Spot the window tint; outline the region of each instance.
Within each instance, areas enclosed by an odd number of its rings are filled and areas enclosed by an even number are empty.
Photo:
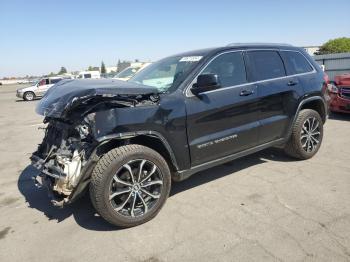
[[[42,79],[42,81],[41,79],[38,85],[39,86],[46,85],[46,79]]]
[[[91,74],[84,74],[84,78],[91,78]]]
[[[247,82],[246,78],[246,74],[244,62],[243,57],[241,52],[232,52],[230,53],[222,54],[213,60],[204,70],[201,74],[217,74],[221,83],[221,87],[225,87],[237,85],[242,84]]]
[[[49,79],[45,79],[46,83],[45,81],[45,85],[49,85],[50,84],[50,80]]]
[[[286,69],[288,75],[298,74],[302,73],[311,72],[313,69],[309,63],[306,59],[302,54],[298,52],[288,51],[282,51],[281,54],[285,62]]]
[[[285,71],[284,67],[283,62],[279,54],[275,51],[250,51],[246,53],[249,67],[250,77],[252,81],[256,81],[270,79],[285,76]]]
[[[51,84],[53,84],[57,83],[62,79],[51,79]]]

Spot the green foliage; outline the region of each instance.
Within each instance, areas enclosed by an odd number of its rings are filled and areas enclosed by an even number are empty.
[[[105,74],[106,72],[106,68],[104,63],[102,60],[101,65],[101,74]]]
[[[58,71],[58,75],[64,74],[67,73],[67,69],[66,68],[62,66],[59,72]]]
[[[338,38],[330,40],[321,46],[319,52],[316,54],[324,54],[339,53],[343,53],[350,52],[350,38],[344,37],[340,37],[342,38]]]

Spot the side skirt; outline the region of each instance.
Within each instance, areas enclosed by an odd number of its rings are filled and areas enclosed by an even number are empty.
[[[186,170],[183,170],[175,172],[172,177],[174,181],[182,181],[188,178],[194,174],[201,171],[205,170],[218,165],[243,157],[254,153],[265,149],[274,146],[281,146],[285,141],[284,137],[279,139],[275,140],[246,150],[230,155],[217,159],[211,161],[203,164],[198,165]]]

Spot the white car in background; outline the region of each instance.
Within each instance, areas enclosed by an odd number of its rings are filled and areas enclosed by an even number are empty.
[[[58,76],[54,77],[48,77],[40,79],[38,82],[31,86],[20,89],[17,90],[16,95],[17,97],[25,100],[26,101],[31,101],[35,99],[36,98],[41,97],[46,93],[48,89],[60,81],[64,79],[70,79],[73,77],[69,76]]]
[[[77,77],[79,79],[97,79],[101,78],[101,75],[99,71],[83,71],[79,73]]]
[[[133,77],[134,75],[152,63],[140,63],[138,64],[132,65],[126,68],[120,72],[114,77],[112,78],[114,79],[126,81]]]

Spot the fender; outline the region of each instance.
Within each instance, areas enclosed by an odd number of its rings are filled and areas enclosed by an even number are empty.
[[[319,100],[317,101],[321,101],[323,106],[323,109],[325,113],[326,114],[324,119],[322,120],[325,122],[328,116],[328,113],[326,101],[320,96],[313,96],[311,97],[306,98],[302,100],[301,100],[295,113],[290,125],[289,126],[287,136],[286,135],[285,140],[286,142],[289,138],[292,132],[292,128],[291,128],[294,124],[301,109],[303,105],[309,102]],[[323,118],[322,115],[321,117]]]
[[[172,163],[176,169],[176,170],[180,170],[179,169],[175,155],[170,145],[164,136],[160,133],[156,131],[148,130],[144,130],[142,131],[127,132],[121,133],[113,134],[97,138],[96,140],[99,142],[99,145],[104,142],[114,139],[119,139],[121,140],[136,137],[140,135],[144,135],[157,138],[158,139],[162,142],[169,154],[171,158]]]
[[[78,181],[77,186],[69,197],[69,203],[73,202],[81,196],[84,192],[87,186],[90,181],[90,176],[93,170],[99,159],[97,155],[97,151],[99,147],[108,142],[115,139],[120,140],[136,137],[140,135],[145,135],[159,139],[163,144],[168,152],[171,158],[172,163],[177,171],[179,168],[175,156],[168,142],[162,134],[156,131],[145,130],[143,131],[128,132],[113,134],[97,138],[98,144],[93,151],[89,159],[82,170],[82,174]]]

